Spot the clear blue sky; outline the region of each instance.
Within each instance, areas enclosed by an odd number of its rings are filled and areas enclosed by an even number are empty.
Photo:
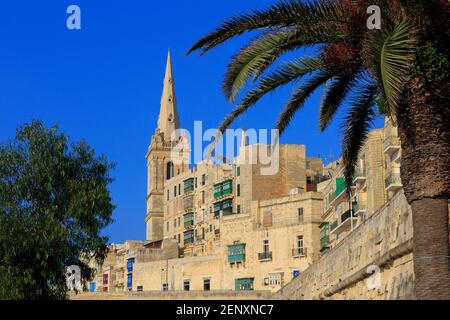
[[[167,51],[171,48],[179,113],[182,127],[192,129],[194,120],[203,120],[203,126],[209,128],[217,126],[232,106],[226,102],[221,92],[224,69],[233,53],[242,45],[246,37],[227,43],[203,57],[196,55],[184,57],[186,50],[200,37],[229,16],[254,8],[263,8],[274,1],[266,0],[190,0],[155,1],[143,0],[121,1],[92,0],[42,1],[4,1],[0,13],[0,142],[14,137],[16,127],[37,118],[49,125],[56,124],[74,140],[85,139],[99,152],[118,164],[113,173],[115,181],[110,188],[117,208],[114,213],[115,223],[104,231],[113,243],[130,239],[145,239],[146,162],[144,157],[156,125]],[[322,135],[318,129],[317,111],[320,98],[318,93],[294,120],[291,126],[282,138],[282,143],[298,143],[307,145],[307,156],[338,156],[340,152],[340,123],[339,119]],[[279,111],[292,87],[288,87],[262,100],[258,106],[236,123],[236,127],[255,128],[272,128]],[[82,31],[69,31],[66,27],[66,8],[71,4],[80,5],[82,13]]]

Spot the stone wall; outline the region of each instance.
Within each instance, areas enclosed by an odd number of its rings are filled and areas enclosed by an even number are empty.
[[[401,191],[387,204],[360,225],[343,241],[274,295],[273,299],[405,299],[412,298],[413,282],[412,239],[412,218],[411,209]],[[369,274],[370,270],[375,270],[374,275]]]
[[[151,292],[117,292],[111,293],[105,292],[87,293],[77,294],[79,295],[72,294],[70,297],[71,300],[266,300],[270,298],[271,292],[269,291],[214,291],[191,291],[187,292],[181,291],[170,291],[166,292],[156,291]]]

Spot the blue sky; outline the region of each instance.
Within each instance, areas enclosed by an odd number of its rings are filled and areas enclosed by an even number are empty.
[[[48,125],[56,124],[74,140],[84,139],[99,152],[118,164],[112,174],[116,180],[111,187],[113,199],[117,207],[114,213],[115,222],[104,231],[113,243],[130,239],[145,239],[146,162],[144,157],[156,125],[167,51],[170,46],[173,62],[174,74],[181,126],[190,130],[195,120],[202,120],[205,128],[216,127],[232,107],[224,98],[221,91],[224,70],[231,56],[249,38],[236,39],[201,57],[196,54],[185,58],[184,53],[199,38],[226,18],[252,8],[263,8],[274,1],[266,0],[224,0],[158,1],[138,0],[124,1],[89,0],[55,1],[43,0],[30,2],[10,1],[2,3],[0,13],[0,142],[14,137],[16,127],[34,119],[41,119]],[[296,117],[282,139],[281,143],[298,143],[306,145],[308,156],[322,156],[328,159],[337,158],[340,152],[340,118],[324,133],[319,133],[317,113],[321,95],[316,94]],[[287,87],[266,98],[236,123],[236,127],[255,128],[272,128],[292,86]],[[82,30],[72,32],[66,28],[66,8],[72,4],[80,5],[82,15]]]

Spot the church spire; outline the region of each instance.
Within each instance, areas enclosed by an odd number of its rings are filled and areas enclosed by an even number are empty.
[[[177,110],[172,67],[170,52],[169,50],[167,58],[166,70],[165,75],[162,95],[161,97],[159,118],[158,119],[158,128],[161,133],[163,133],[165,140],[170,140],[172,134],[175,130],[179,128],[179,120]]]

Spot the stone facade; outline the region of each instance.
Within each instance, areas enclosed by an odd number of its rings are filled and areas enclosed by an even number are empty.
[[[324,255],[304,272],[272,297],[275,299],[407,299],[412,297],[413,291],[412,232],[412,216],[410,207],[407,203],[403,193],[397,193],[391,201],[355,228],[351,234],[330,251]]]

